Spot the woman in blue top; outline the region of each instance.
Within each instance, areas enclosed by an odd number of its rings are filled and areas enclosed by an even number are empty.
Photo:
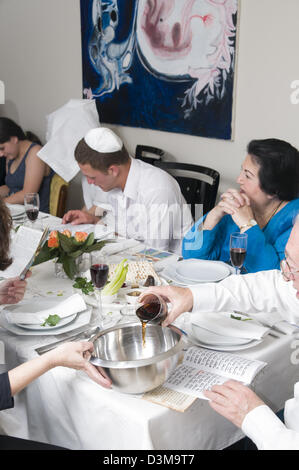
[[[286,142],[276,139],[252,140],[247,147],[248,154],[242,165],[240,174],[237,181],[240,186],[239,190],[235,189],[229,189],[222,195],[219,203],[207,214],[194,225],[184,238],[182,252],[184,258],[194,258],[214,260],[220,260],[226,262],[230,261],[229,247],[230,235],[234,232],[246,232],[248,236],[247,254],[244,265],[247,272],[254,272],[262,270],[279,269],[280,262],[284,257],[285,246],[291,230],[294,218],[299,210],[299,151]]]
[[[22,129],[13,121],[4,117],[0,117],[0,157],[6,157],[6,172],[5,185],[0,186],[0,195],[4,198],[5,202],[13,204],[24,204],[24,194],[38,192],[40,199],[40,209],[45,212],[49,212],[49,202],[50,184],[53,173],[50,167],[39,158],[37,154],[41,147],[40,142],[32,133],[24,133]]]

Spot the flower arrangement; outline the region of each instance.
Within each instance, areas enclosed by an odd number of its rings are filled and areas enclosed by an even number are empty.
[[[76,259],[84,253],[89,253],[96,250],[101,250],[106,243],[111,242],[110,240],[97,241],[94,237],[94,233],[87,234],[86,232],[75,232],[74,237],[68,229],[61,232],[54,230],[49,234],[48,242],[44,244],[39,254],[36,258],[34,264],[35,265],[48,261],[48,260],[57,258],[57,262],[62,264],[64,270],[67,276],[72,280],[77,273]]]

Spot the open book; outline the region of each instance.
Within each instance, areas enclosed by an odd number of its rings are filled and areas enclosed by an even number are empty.
[[[11,246],[10,255],[13,260],[12,264],[4,271],[0,271],[0,277],[5,278],[5,279],[20,276],[27,266],[28,269],[31,262],[33,257],[38,247],[40,242],[46,234],[47,229],[42,233],[41,231],[29,228],[30,227],[20,226],[12,241]]]
[[[194,346],[189,348],[186,352],[183,361],[173,372],[162,387],[144,395],[144,398],[177,410],[178,411],[185,411],[193,402],[196,398],[207,399],[203,394],[203,391],[209,389],[216,384],[221,384],[225,382],[229,379],[234,379],[247,385],[251,383],[259,371],[267,364],[257,360],[251,360],[244,357],[229,353],[210,350]]]

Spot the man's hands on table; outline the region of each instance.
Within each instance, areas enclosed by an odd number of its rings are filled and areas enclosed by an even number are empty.
[[[80,210],[70,210],[64,215],[62,220],[62,224],[66,224],[71,223],[72,225],[89,224],[96,224],[99,222],[100,218],[88,212]]]
[[[229,380],[223,384],[213,386],[211,390],[205,390],[204,395],[210,400],[209,404],[213,409],[237,426],[241,428],[245,416],[252,410],[257,407],[265,404],[253,391],[246,386],[234,380]]]

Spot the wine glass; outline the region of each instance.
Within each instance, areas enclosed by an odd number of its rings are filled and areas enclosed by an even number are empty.
[[[95,288],[95,294],[98,304],[99,316],[100,326],[104,328],[104,318],[102,306],[101,291],[105,285],[107,281],[109,272],[109,267],[106,261],[106,256],[98,252],[91,252],[91,264],[90,269],[91,281]]]
[[[232,266],[235,266],[236,274],[240,274],[240,271],[242,267],[246,256],[248,235],[245,233],[241,233],[237,232],[231,234],[230,239],[230,257]]]
[[[27,216],[30,222],[32,227],[34,226],[34,222],[37,220],[39,212],[40,203],[39,194],[37,193],[26,193],[24,197],[24,205],[26,213]]]

